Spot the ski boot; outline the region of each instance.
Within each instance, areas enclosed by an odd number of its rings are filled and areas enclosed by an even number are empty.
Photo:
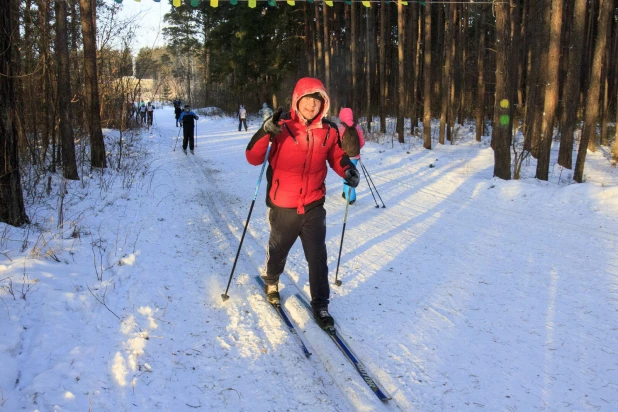
[[[278,289],[278,285],[274,284],[276,285],[266,285],[265,291],[268,302],[273,305],[280,305],[280,295]]]
[[[327,309],[321,308],[323,309],[314,309],[313,313],[316,321],[320,327],[324,330],[328,331],[334,329],[334,320],[329,313]]]

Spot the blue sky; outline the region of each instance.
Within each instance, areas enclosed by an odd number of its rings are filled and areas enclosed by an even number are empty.
[[[164,39],[162,30],[165,25],[162,17],[171,10],[171,6],[167,0],[163,0],[158,3],[152,0],[143,0],[139,2],[131,0],[124,0],[121,6],[120,18],[125,19],[141,14],[139,20],[141,27],[138,31],[135,41],[136,51],[144,47],[160,46],[164,45]]]

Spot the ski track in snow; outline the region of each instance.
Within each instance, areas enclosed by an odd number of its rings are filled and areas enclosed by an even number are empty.
[[[236,119],[200,117],[195,156],[181,152],[171,108],[158,111],[152,133],[142,133],[152,176],[130,190],[90,191],[80,238],[55,240],[60,263],[41,257],[20,258],[11,248],[11,262],[0,254],[0,269],[17,282],[25,270],[39,280],[25,301],[1,294],[9,321],[0,329],[0,390],[0,410],[211,410],[234,411],[293,410],[324,411],[389,410],[424,411],[615,410],[618,400],[618,179],[615,170],[603,165],[603,156],[589,154],[587,177],[598,184],[568,185],[527,180],[505,181],[492,178],[493,152],[484,144],[461,142],[454,146],[437,146],[431,151],[368,142],[362,159],[387,208],[377,207],[363,176],[355,204],[349,207],[339,274],[343,286],[331,286],[331,310],[341,334],[371,374],[394,399],[382,405],[325,334],[316,325],[294,295],[298,291],[308,297],[307,267],[299,241],[291,251],[281,285],[287,311],[313,356],[306,360],[297,342],[263,297],[263,292],[253,279],[263,264],[268,236],[263,178],[226,303],[222,299],[261,169],[247,164],[243,150],[259,122],[251,119],[249,133],[237,131]],[[341,180],[331,169],[327,179],[327,241],[331,282],[336,268],[345,204],[341,198]],[[96,262],[108,268],[97,282]],[[71,199],[78,216],[80,198]]]

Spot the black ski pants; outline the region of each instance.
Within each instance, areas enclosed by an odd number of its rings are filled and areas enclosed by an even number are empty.
[[[243,125],[244,125],[245,131],[247,131],[248,127],[247,128],[247,123],[245,118],[239,118],[239,122],[238,131],[240,132]]]
[[[191,151],[194,149],[194,127],[192,126],[186,126],[188,127],[183,127],[183,150],[186,150],[188,145]]]
[[[270,227],[270,234],[266,262],[266,269],[262,277],[266,284],[277,284],[285,266],[288,254],[296,239],[300,237],[306,259],[308,263],[311,304],[314,309],[328,309],[330,289],[328,279],[327,251],[325,242],[326,234],[326,212],[322,204],[303,214],[298,214],[296,209],[268,208],[267,217]]]

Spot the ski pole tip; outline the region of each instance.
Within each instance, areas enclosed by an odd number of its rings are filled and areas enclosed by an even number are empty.
[[[224,302],[229,299],[229,296],[226,294],[222,294],[221,297],[223,301]]]
[[[337,280],[336,282],[335,280],[335,285],[340,286],[342,285],[342,281],[341,280]]]

